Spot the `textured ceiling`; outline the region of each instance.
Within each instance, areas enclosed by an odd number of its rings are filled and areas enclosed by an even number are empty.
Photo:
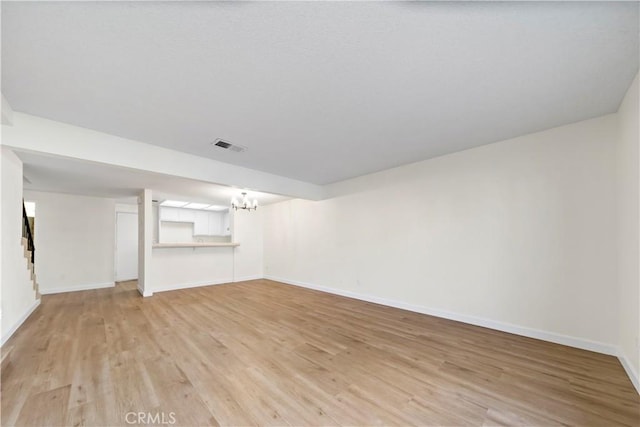
[[[517,2],[475,3],[331,2],[197,2],[2,2],[2,92],[15,110],[317,184],[328,183],[616,111],[623,96],[638,69],[638,3]],[[249,148],[240,154],[217,151],[209,144],[219,137]]]

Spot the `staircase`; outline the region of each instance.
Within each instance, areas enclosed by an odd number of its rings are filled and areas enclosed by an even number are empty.
[[[27,266],[30,274],[30,278],[32,282],[33,286],[33,290],[36,291],[36,299],[40,299],[39,287],[36,279],[35,270],[35,266],[33,260],[33,251],[29,250],[28,239],[23,237],[21,240],[24,251],[24,255],[27,261]]]
[[[30,274],[30,278],[33,285],[33,289],[36,293],[36,299],[40,299],[39,287],[36,278],[34,261],[35,263],[35,249],[32,228],[31,230],[31,225],[27,216],[23,200],[23,225],[21,242],[24,250],[24,255],[27,261],[27,266]]]

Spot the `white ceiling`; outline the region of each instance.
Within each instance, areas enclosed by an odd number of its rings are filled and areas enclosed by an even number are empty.
[[[24,165],[24,188],[28,190],[65,193],[125,200],[138,195],[142,188],[153,189],[153,199],[161,201],[167,199],[229,206],[232,197],[240,198],[243,190],[219,185],[172,176],[84,161],[24,152],[17,152]],[[257,199],[260,205],[265,205],[288,199],[286,197],[254,191],[247,191],[251,199]]]
[[[436,2],[233,2],[2,2],[2,91],[15,110],[309,182],[324,184],[616,111],[638,68],[638,2],[554,2]],[[247,152],[239,154],[217,151],[209,144],[218,137],[249,147]]]

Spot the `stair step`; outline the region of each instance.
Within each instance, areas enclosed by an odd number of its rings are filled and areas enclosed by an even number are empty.
[[[24,252],[24,256],[27,261],[27,266],[29,273],[30,279],[33,284],[33,289],[36,293],[36,298],[38,299],[40,298],[39,287],[36,276],[35,271],[34,265],[31,261],[31,257],[32,251],[28,250],[28,242],[27,238],[23,237],[21,239],[21,243],[23,246]]]
[[[11,355],[13,348],[13,346],[6,348],[2,348],[2,353],[0,367],[2,370],[6,369],[9,364],[11,361]]]

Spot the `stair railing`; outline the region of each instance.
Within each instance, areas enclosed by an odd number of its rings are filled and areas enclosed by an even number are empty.
[[[23,237],[27,239],[27,248],[30,252],[31,256],[31,262],[33,265],[35,258],[35,249],[33,235],[27,214],[25,206],[23,201],[23,228],[22,233]]]

